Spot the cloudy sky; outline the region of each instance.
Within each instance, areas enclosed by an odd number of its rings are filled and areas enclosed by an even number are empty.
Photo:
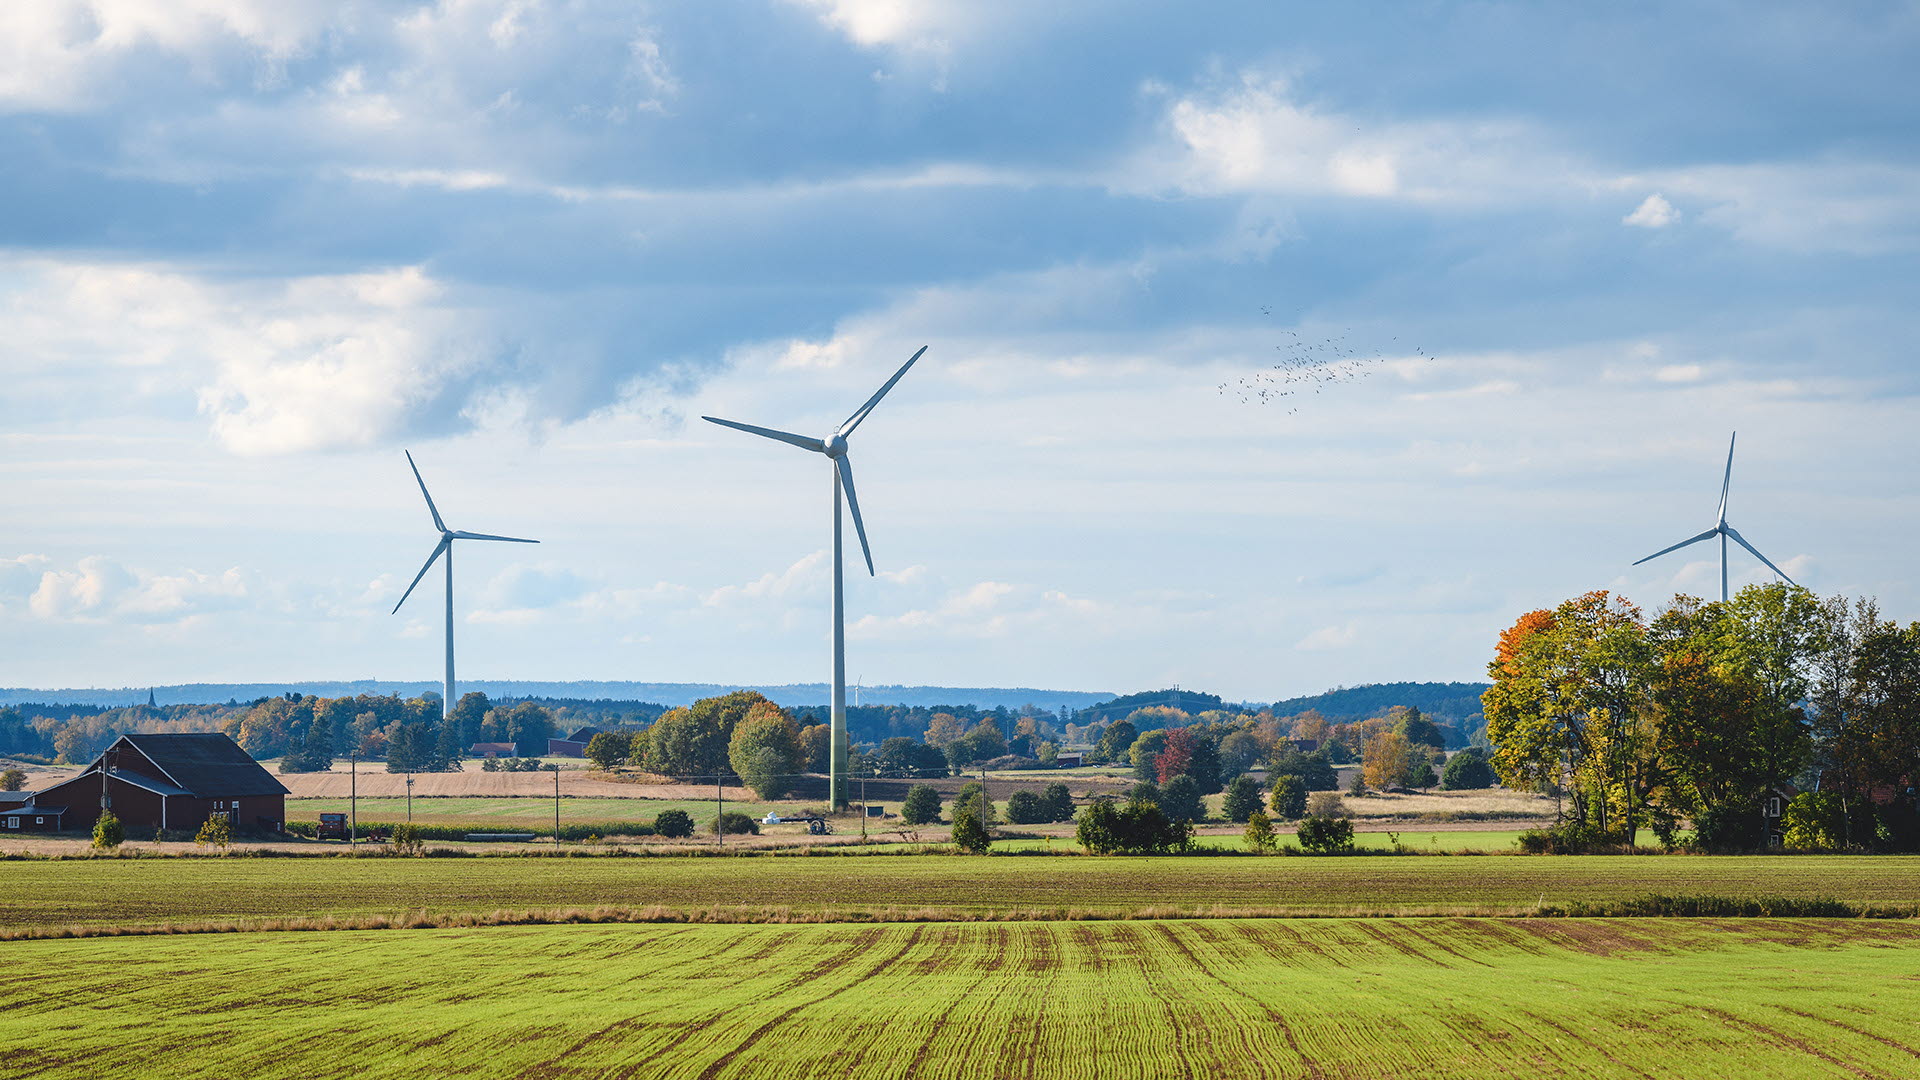
[[[1920,524],[1913,284],[1920,269],[1920,11],[1910,4],[1454,5],[1168,5],[978,0],[756,0],[696,5],[589,0],[29,0],[0,6],[0,685],[60,686],[315,678],[433,678],[439,666],[438,577],[388,615],[436,539],[401,452],[411,448],[452,527],[541,537],[541,548],[469,544],[458,564],[462,671],[487,678],[808,681],[826,678],[830,475],[822,458],[698,422],[707,413],[816,434],[831,429],[922,343],[931,348],[852,442],[879,577],[849,577],[850,676],[880,682],[1129,690],[1177,683],[1260,700],[1371,680],[1479,678],[1496,632],[1521,611],[1604,586],[1646,602],[1717,589],[1717,554],[1704,545],[1635,569],[1629,562],[1711,525],[1729,433],[1740,430],[1730,520],[1783,568],[1816,591],[1876,594],[1892,616],[1920,617],[1907,533]],[[1354,379],[1284,383],[1273,367],[1343,355]],[[1242,401],[1246,381],[1293,396]],[[1766,576],[1743,555],[1735,585]]]

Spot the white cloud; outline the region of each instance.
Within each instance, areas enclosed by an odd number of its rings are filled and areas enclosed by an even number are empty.
[[[493,351],[482,337],[483,318],[448,302],[443,287],[417,267],[262,282],[222,282],[170,267],[30,260],[16,266],[21,287],[0,297],[0,332],[17,347],[16,390],[62,396],[84,381],[96,395],[172,399],[191,393],[219,443],[240,455],[272,454],[375,444],[419,422],[430,406],[465,389],[466,381],[493,361]]]
[[[1622,219],[1623,224],[1652,229],[1660,229],[1677,223],[1682,215],[1661,195],[1656,193],[1648,195],[1636,209]]]
[[[247,573],[237,567],[213,574],[188,569],[175,573],[154,573],[128,567],[115,560],[100,556],[84,556],[69,568],[45,568],[50,560],[32,556],[0,563],[0,571],[7,569],[7,563],[41,570],[26,609],[35,618],[51,621],[117,621],[135,623],[161,623],[176,622],[209,612],[239,608],[253,601],[257,589]],[[17,588],[13,573],[4,579]]]
[[[824,550],[811,553],[779,572],[769,572],[754,580],[741,585],[722,586],[707,593],[702,599],[702,604],[712,609],[771,599],[811,596],[819,592],[826,583],[830,553]]]
[[[1296,643],[1295,648],[1301,651],[1316,651],[1344,649],[1354,644],[1358,636],[1357,623],[1349,622],[1344,624],[1326,626],[1316,629]]]
[[[237,58],[250,83],[271,83],[284,62],[310,49],[325,26],[331,4],[315,0],[21,0],[0,5],[0,110],[64,110],[84,107],[97,99],[125,92],[113,77],[122,64],[143,51],[182,60],[193,80],[208,85],[222,80],[224,68]]]
[[[1486,121],[1462,122],[1377,123],[1298,99],[1286,78],[1249,71],[1237,81],[1177,98],[1167,108],[1165,120],[1173,145],[1156,147],[1134,161],[1115,185],[1121,188],[1173,189],[1192,194],[1275,193],[1432,201],[1487,201],[1515,191],[1583,190],[1590,184],[1583,171],[1547,148],[1545,138],[1517,124]]]

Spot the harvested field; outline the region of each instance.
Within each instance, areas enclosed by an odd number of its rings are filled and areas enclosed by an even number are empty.
[[[744,911],[772,909],[860,915],[890,908],[933,908],[985,915],[1015,913],[1242,912],[1281,914],[1504,913],[1579,902],[1619,901],[1646,895],[1829,897],[1861,904],[1911,906],[1920,895],[1920,856],[1235,857],[1104,858],[1076,856],[841,855],[692,858],[510,858],[104,859],[0,862],[0,929],[89,925],[141,925],[221,919],[464,912],[599,906]]]
[[[329,1077],[951,1077],[984,1075],[1052,1078],[1421,1076],[1896,1077],[1920,1070],[1920,984],[1913,977],[1920,927],[1907,923],[1800,920],[1592,922],[1443,919],[817,926],[577,926],[27,942],[8,946],[11,965],[36,977],[14,981],[0,1024],[10,1076]]]

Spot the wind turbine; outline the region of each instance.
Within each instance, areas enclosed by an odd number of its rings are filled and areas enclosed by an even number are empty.
[[[396,614],[437,559],[445,555],[446,602],[445,611],[445,673],[443,707],[443,720],[450,714],[455,702],[454,620],[453,613],[453,544],[455,540],[474,540],[525,543],[539,543],[535,540],[451,530],[446,527],[409,452],[407,459],[424,497],[435,527],[440,533],[440,538],[428,559],[393,610]]]
[[[708,416],[701,419],[826,455],[833,465],[833,576],[832,677],[830,723],[830,803],[835,808],[846,806],[849,750],[846,711],[841,497],[843,489],[870,575],[875,572],[858,504],[848,452],[847,439],[928,348],[923,345],[874,395],[824,440]]]
[[[1729,538],[1749,552],[1790,584],[1797,584],[1748,542],[1727,521],[1727,509],[1735,441],[1737,437],[1736,431],[1730,445],[1716,525],[1711,529],[1653,554],[1634,563],[1637,566],[1669,553],[1717,536],[1720,540],[1722,571],[1722,603],[1729,599],[1727,544]]]

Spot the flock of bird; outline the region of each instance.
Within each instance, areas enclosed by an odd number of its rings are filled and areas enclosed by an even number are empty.
[[[1377,348],[1370,353],[1350,345],[1345,335],[1315,340],[1290,329],[1285,332],[1291,340],[1274,347],[1282,355],[1271,369],[1219,384],[1219,394],[1238,397],[1242,403],[1264,405],[1288,405],[1288,415],[1297,414],[1310,393],[1317,396],[1332,387],[1365,379],[1374,374],[1382,364],[1403,354],[1391,356]],[[1435,358],[1417,347],[1412,355],[1430,362]]]

